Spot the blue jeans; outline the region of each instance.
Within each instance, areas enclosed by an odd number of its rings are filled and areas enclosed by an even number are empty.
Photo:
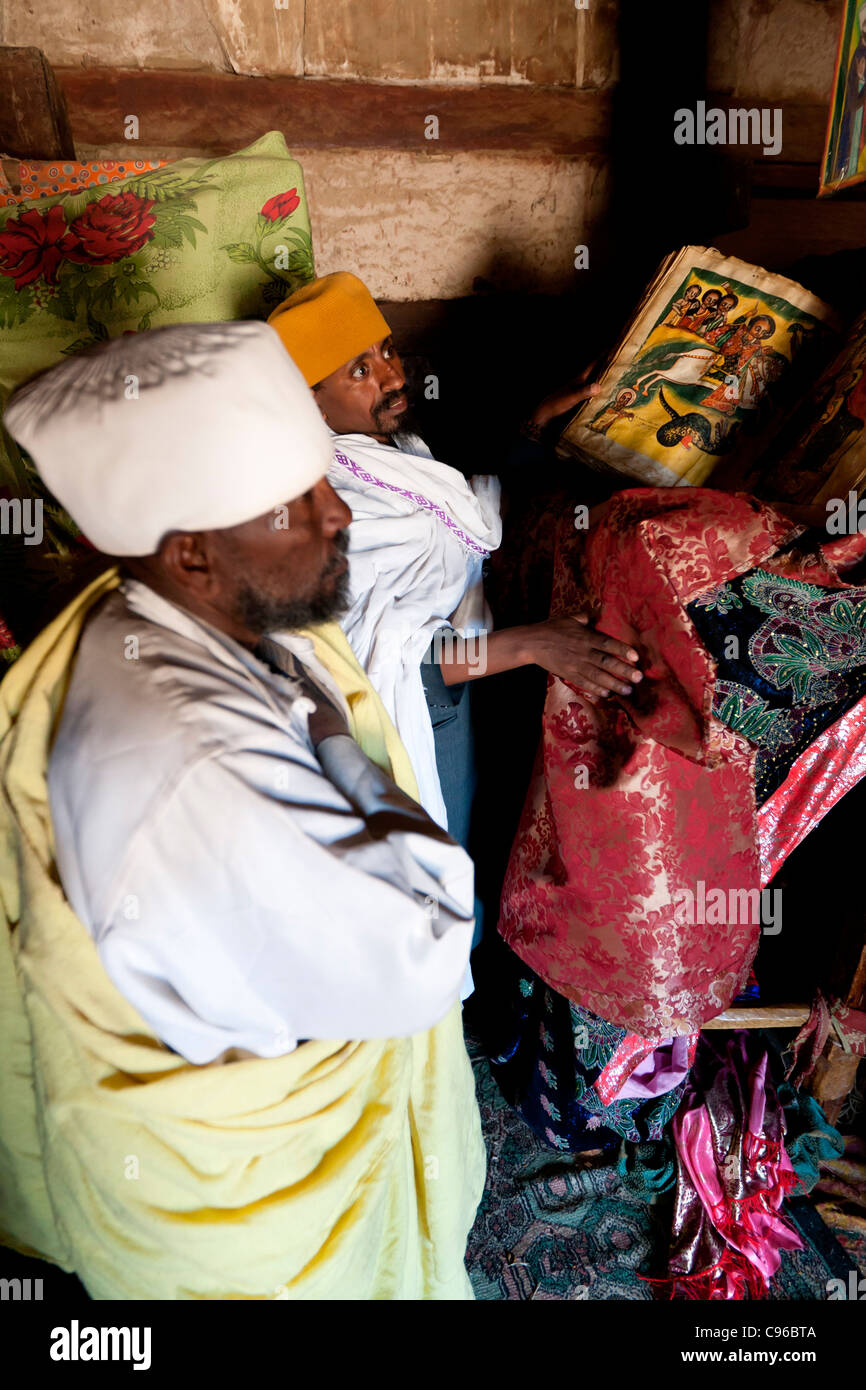
[[[434,659],[432,643],[421,666],[422,680],[434,734],[437,769],[447,813],[449,835],[464,847],[468,849],[472,807],[477,781],[469,683],[447,686],[443,679],[440,664]],[[473,947],[480,941],[482,929],[481,903],[476,896],[476,918]]]

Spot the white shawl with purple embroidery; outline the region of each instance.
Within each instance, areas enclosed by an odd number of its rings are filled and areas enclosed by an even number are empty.
[[[489,626],[481,588],[483,559],[500,544],[499,485],[495,478],[477,477],[468,482],[457,470],[434,459],[418,435],[395,435],[396,446],[382,444],[366,434],[335,435],[335,459],[327,477],[353,513],[349,542],[351,607],[341,624],[359,660],[390,713],[410,757],[419,786],[421,802],[432,817],[446,827],[446,814],[436,767],[434,740],[422,683],[421,662],[436,630],[450,623],[467,636]]]

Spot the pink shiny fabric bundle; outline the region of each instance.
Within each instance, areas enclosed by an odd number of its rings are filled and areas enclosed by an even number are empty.
[[[780,1211],[785,1196],[799,1184],[784,1146],[785,1125],[783,1112],[767,1074],[768,1054],[748,1032],[706,1036],[700,1040],[693,1073],[671,1127],[677,1152],[677,1185],[668,1281],[653,1281],[671,1297],[713,1301],[764,1297],[786,1251],[803,1248],[801,1238]]]

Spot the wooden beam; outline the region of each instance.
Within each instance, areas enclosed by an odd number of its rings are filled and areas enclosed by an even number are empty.
[[[779,107],[782,112],[782,147],[779,156],[757,156],[756,165],[763,165],[769,168],[779,159],[794,164],[814,164],[817,168],[822,160],[828,113],[827,105],[815,103],[787,101],[771,102],[754,99],[748,102],[737,100],[736,105],[740,107]]]
[[[430,154],[458,150],[500,150],[515,154],[543,152],[566,157],[608,153],[615,89],[602,90],[499,84],[452,86],[291,77],[253,77],[219,72],[107,68],[57,68],[56,76],[66,97],[75,138],[83,145],[124,147],[124,118],[133,113],[139,120],[141,146],[149,151],[186,149],[223,154],[257,138],[267,129],[282,129],[291,148],[340,147],[414,149]],[[817,189],[817,173],[822,155],[827,112],[824,104],[784,101],[782,108],[782,152],[777,158],[757,154],[751,162],[753,187]],[[762,108],[769,104],[762,98],[710,94],[706,103],[727,109]],[[439,120],[439,140],[425,139],[425,119],[434,114]],[[739,155],[748,157],[749,149],[739,146]]]
[[[818,162],[797,164],[772,159],[756,160],[750,167],[750,185],[753,193],[771,196],[794,196],[806,199],[816,199],[819,184],[820,166]]]
[[[777,156],[764,156],[758,146],[755,150],[755,166],[771,169],[780,164],[819,164],[822,157],[827,118],[827,106],[822,103],[797,101],[786,99],[775,100],[754,96],[735,96],[716,92],[709,94],[706,100],[707,110],[713,107],[729,111],[781,109],[781,150]],[[749,146],[738,146],[739,151],[748,153]]]
[[[707,108],[714,106],[725,110],[780,109],[782,142],[779,155],[764,156],[759,148],[745,146],[729,147],[729,151],[748,160],[752,192],[784,192],[811,198],[817,197],[828,110],[824,103],[784,100],[774,101],[754,96],[733,97],[729,94],[714,93],[707,98]]]
[[[733,1007],[702,1025],[702,1031],[709,1030],[763,1028],[799,1028],[808,1020],[810,1013],[809,1005],[761,1005]]]
[[[20,159],[75,159],[75,151],[64,102],[50,66],[41,50],[34,47],[0,47],[0,91],[4,95],[0,107],[0,153]]]
[[[726,233],[713,239],[713,244],[721,251],[754,263],[783,271],[805,255],[827,255],[843,250],[860,249],[866,239],[866,218],[861,202],[808,199],[752,198],[749,225],[741,230]]]
[[[289,77],[262,78],[220,73],[86,68],[57,70],[56,75],[66,97],[76,141],[89,147],[124,145],[124,117],[138,116],[140,145],[150,151],[188,149],[221,155],[248,144],[270,129],[282,130],[290,148],[369,147],[413,150],[431,155],[459,150],[502,150],[513,154],[543,153],[569,157],[604,152],[610,130],[610,97],[606,92],[500,84],[477,86],[404,85]],[[438,117],[438,139],[425,139],[426,117]]]
[[[830,1124],[835,1124],[846,1098],[854,1084],[861,1059],[857,1054],[844,1050],[831,1035],[805,1087],[821,1106]]]

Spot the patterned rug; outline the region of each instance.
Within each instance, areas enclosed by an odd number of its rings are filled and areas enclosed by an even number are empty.
[[[593,1167],[572,1155],[560,1154],[544,1146],[502,1098],[476,1040],[467,1037],[488,1154],[488,1176],[484,1195],[468,1244],[467,1265],[477,1300],[652,1300],[652,1286],[639,1277],[639,1271],[660,1273],[669,1231],[668,1206],[646,1204],[624,1189],[613,1165]],[[828,1279],[846,1277],[857,1267],[818,1215],[809,1199],[798,1197],[785,1206],[803,1236],[804,1250],[785,1255],[768,1297],[784,1301],[826,1300]]]
[[[842,1158],[823,1166],[820,1180],[813,1195],[815,1207],[823,1220],[852,1259],[866,1274],[866,1058],[859,1065],[856,1081],[844,1103],[837,1124],[845,1139],[845,1152]]]

